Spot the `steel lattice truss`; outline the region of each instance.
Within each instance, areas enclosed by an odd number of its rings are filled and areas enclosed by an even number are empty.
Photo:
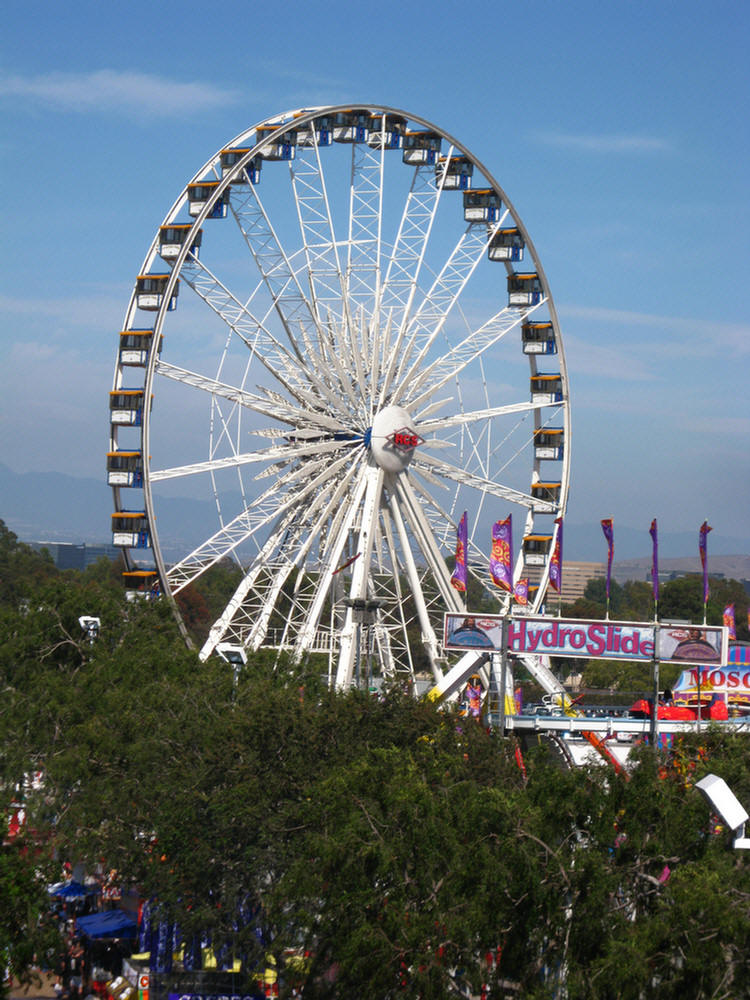
[[[299,656],[324,651],[337,684],[346,685],[372,671],[390,678],[427,671],[440,678],[448,661],[442,646],[442,613],[463,608],[465,597],[451,586],[447,559],[455,550],[457,521],[469,511],[469,571],[486,585],[491,523],[512,512],[518,539],[515,578],[529,577],[541,584],[530,608],[541,605],[555,534],[567,497],[570,435],[567,376],[557,316],[539,260],[516,211],[490,174],[460,143],[424,120],[393,109],[336,107],[289,113],[252,127],[204,165],[171,208],[146,257],[127,312],[120,345],[141,340],[148,346],[140,355],[119,351],[113,389],[109,465],[115,500],[113,526],[134,523],[134,512],[144,512],[139,531],[119,535],[131,573],[140,570],[149,587],[178,595],[214,565],[233,559],[243,570],[241,583],[210,630],[200,654],[205,658],[222,642],[253,650],[269,645]],[[194,501],[196,527],[184,540],[171,538],[168,512],[178,497]],[[519,274],[536,289],[523,304],[508,305],[507,277]],[[516,248],[489,260],[488,249],[505,240]],[[539,435],[548,429],[558,447],[539,449]],[[157,298],[143,297],[149,275],[156,279]],[[481,210],[473,211],[469,192],[476,192]],[[134,467],[131,477],[112,469]]]

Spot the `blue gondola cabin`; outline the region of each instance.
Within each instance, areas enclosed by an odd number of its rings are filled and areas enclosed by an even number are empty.
[[[371,115],[368,132],[367,143],[371,148],[399,149],[403,147],[404,136],[407,120],[402,116],[387,114]]]
[[[522,326],[522,342],[524,354],[557,354],[556,342],[552,322],[546,322],[524,322]]]
[[[437,161],[441,146],[441,136],[437,133],[430,131],[420,131],[406,131],[404,135],[402,158],[403,162],[410,165],[434,165]]]
[[[225,148],[220,153],[220,162],[222,177],[232,174],[231,184],[249,184],[257,185],[260,181],[260,176],[262,165],[262,160],[260,156],[253,157],[245,165],[244,169],[240,171],[236,170],[237,164],[250,152],[250,147],[245,148]]]
[[[197,259],[202,241],[202,229],[193,232],[192,224],[171,224],[162,226],[159,230],[159,254],[165,261],[171,261],[177,258],[185,242],[190,240],[190,254]]]
[[[280,127],[281,123],[260,125],[256,130],[256,143],[267,142],[260,151],[260,155],[264,160],[279,161],[286,161],[294,159],[296,152],[296,131],[291,129],[276,136],[272,141],[266,142]]]
[[[531,487],[531,495],[535,502],[534,507],[535,510],[542,510],[546,509],[550,506],[555,507],[559,505],[561,490],[561,482],[547,481],[535,481]]]
[[[187,191],[189,214],[193,217],[198,216],[207,203],[214,202],[206,218],[212,219],[223,218],[227,216],[229,200],[229,189],[225,188],[220,194],[216,195],[221,182],[217,180],[202,181],[189,183]]]
[[[122,511],[112,514],[112,537],[113,545],[121,547],[138,548],[146,548],[150,546],[150,535],[147,516],[144,511]]]
[[[435,168],[436,182],[439,186],[442,180],[443,188],[447,190],[459,190],[464,191],[470,188],[474,165],[472,161],[467,156],[455,156],[447,157],[439,156]]]
[[[109,396],[110,404],[110,423],[118,425],[141,426],[144,404],[144,389],[121,389],[110,392]]]
[[[333,140],[340,143],[358,143],[367,141],[371,117],[370,113],[364,110],[356,110],[350,109],[334,113],[333,119]]]
[[[532,566],[543,566],[546,562],[547,556],[550,550],[553,536],[545,534],[534,534],[525,536],[522,543],[522,548],[525,565]]]
[[[156,570],[143,568],[124,571],[122,575],[126,590],[126,599],[130,601],[160,596],[160,584]]]
[[[550,404],[562,401],[563,395],[562,376],[558,373],[539,373],[531,376],[530,380],[531,396],[531,401],[535,403],[546,404]]]
[[[491,237],[488,244],[488,258],[493,261],[519,261],[523,259],[525,245],[522,234],[517,228],[500,228]]]
[[[120,331],[119,354],[119,363],[124,366],[145,367],[148,361],[154,335],[153,329],[136,329]],[[160,334],[157,350],[160,355],[163,338]]]
[[[298,147],[327,147],[331,145],[333,140],[333,115],[322,115],[304,124],[295,124],[297,143]],[[299,119],[305,112],[294,114],[294,119]]]
[[[468,222],[482,222],[493,223],[498,221],[501,215],[502,207],[500,196],[492,189],[465,190],[463,197],[464,219]]]
[[[509,298],[509,305],[513,307],[531,307],[541,302],[544,294],[540,276],[535,273],[515,273],[508,275],[507,283]]]
[[[141,451],[121,451],[107,452],[107,481],[109,486],[132,487],[140,488],[143,484],[143,460]]]
[[[149,274],[136,276],[136,304],[138,308],[147,311],[156,311],[160,309],[165,299],[168,284],[171,278],[170,274]],[[176,309],[179,284],[179,279],[175,284],[167,305],[168,312]]]
[[[535,431],[534,436],[534,448],[535,458],[539,460],[562,460],[564,449],[564,428],[549,428],[541,428]]]

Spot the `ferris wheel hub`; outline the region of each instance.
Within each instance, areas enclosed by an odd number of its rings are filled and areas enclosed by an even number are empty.
[[[415,429],[412,417],[402,406],[388,406],[376,413],[370,433],[370,447],[376,463],[386,472],[397,473],[405,470],[413,456],[416,449],[423,441]]]

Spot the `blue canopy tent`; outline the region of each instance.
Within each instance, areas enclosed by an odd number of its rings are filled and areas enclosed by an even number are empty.
[[[76,918],[76,932],[94,940],[106,938],[121,938],[135,939],[137,932],[137,920],[123,910],[116,909]]]
[[[87,886],[74,880],[59,883],[50,886],[48,890],[49,894],[58,898],[71,901],[84,899],[100,892],[99,886]]]

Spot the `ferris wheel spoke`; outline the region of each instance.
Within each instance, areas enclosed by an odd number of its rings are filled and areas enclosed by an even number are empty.
[[[460,601],[455,590],[451,585],[444,558],[436,543],[418,500],[408,478],[401,475],[396,482],[396,492],[400,505],[417,543],[430,569],[441,596],[447,607],[452,610],[461,610]]]
[[[488,231],[486,225],[471,223],[461,236],[409,324],[409,336],[394,376],[395,395],[399,397],[401,388],[413,381],[430,348],[443,331],[445,324],[473,274],[487,252],[488,243],[505,219],[505,215]],[[412,360],[412,356],[418,348],[418,354]]]
[[[367,320],[373,320],[380,294],[385,154],[385,134],[386,124],[384,122],[381,143],[374,148],[367,144],[356,143],[352,145],[353,160],[350,193],[348,248],[346,271],[346,296],[352,305],[352,312],[363,309]]]
[[[309,354],[314,354],[313,345],[319,322],[314,306],[303,289],[298,274],[280,240],[263,205],[256,185],[250,185],[247,193],[242,196],[233,196],[231,201],[232,213],[255,263],[262,280],[270,294],[273,305],[283,325],[290,344],[301,361]],[[294,332],[297,326],[303,341],[301,346]]]
[[[289,165],[292,187],[305,255],[309,286],[311,291],[311,304],[319,326],[323,324],[325,316],[334,315],[340,323],[351,329],[348,300],[345,293],[345,281],[340,260],[317,138],[313,138],[312,145],[300,153]]]
[[[301,420],[312,426],[338,433],[342,430],[340,422],[329,416],[326,409],[321,406],[321,402],[308,392],[295,391],[300,403],[311,402],[311,406],[296,405],[291,401],[262,386],[262,395],[257,395],[226,384],[207,376],[192,372],[159,360],[154,368],[158,374],[213,395],[225,398],[257,413],[294,426]]]
[[[545,503],[519,491],[482,477],[476,476],[466,470],[454,466],[423,453],[419,458],[413,460],[412,465],[419,471],[424,467],[445,479],[479,490],[483,494],[518,504],[526,508],[533,506],[540,512],[553,513],[558,508],[553,504]]]
[[[194,464],[162,469],[150,469],[150,480],[156,482],[198,474],[243,466],[257,463],[280,462],[284,464],[301,458],[323,453],[328,454],[341,450],[342,441],[330,440],[316,443],[270,447],[261,451],[239,454],[224,458],[216,458]]]
[[[417,285],[441,195],[441,187],[436,187],[433,168],[423,165],[415,168],[412,184],[404,209],[398,233],[388,262],[379,306],[381,314],[387,314],[392,310],[399,328],[405,327],[417,289]]]
[[[256,317],[248,308],[253,296],[244,304],[210,271],[202,261],[192,259],[183,268],[181,276],[205,304],[224,322],[231,332],[240,338],[248,348],[252,357],[256,357],[269,373],[275,377],[282,373],[285,383],[301,385],[300,349],[296,341],[292,341],[293,354],[289,352],[270,331],[266,324],[271,313],[275,311],[273,306],[269,307],[262,318]]]
[[[402,491],[397,490],[389,494],[390,512],[397,530],[405,570],[415,604],[424,644],[430,663],[433,676],[436,682],[442,678],[442,671],[438,662],[439,656],[437,638],[429,614],[427,604],[406,528],[401,508],[403,501]]]
[[[327,519],[330,506],[339,504],[349,487],[356,470],[353,466],[334,488],[323,488],[311,503],[306,520],[299,519],[297,508],[290,509],[262,548],[221,616],[212,628],[209,637],[201,651],[201,659],[206,659],[226,634],[230,626],[242,611],[242,618],[247,622],[245,630],[235,628],[234,637],[243,645],[253,649],[259,648],[265,635],[279,595],[291,572],[302,564]],[[245,606],[249,593],[254,589],[261,573],[269,569],[272,557],[277,550],[272,584],[258,593],[253,613],[249,615]]]
[[[418,415],[417,419],[420,431],[423,435],[478,422],[491,420],[497,417],[540,410],[550,405],[546,403],[526,401],[519,403],[507,404],[475,411],[458,412],[443,418],[423,421]],[[433,442],[429,440],[425,444],[432,446]]]
[[[296,645],[297,654],[305,653],[312,647],[325,600],[328,596],[333,576],[340,567],[345,547],[349,541],[356,521],[359,515],[369,480],[367,468],[361,467],[356,483],[351,489],[347,504],[340,507],[331,528],[321,564],[319,582],[315,595],[299,627]],[[363,553],[358,549],[353,566],[365,558]]]
[[[517,328],[533,310],[519,310],[506,307],[481,327],[458,344],[447,351],[444,355],[425,367],[409,387],[409,406],[415,411],[428,402],[434,394],[452,380],[471,363],[482,356],[511,331]]]
[[[301,505],[309,500],[326,481],[337,474],[351,459],[347,456],[327,466],[318,474],[281,499],[278,481],[249,507],[245,509],[196,549],[185,559],[170,568],[169,578],[175,592],[196,578],[221,559],[226,557],[259,532],[270,527],[278,515],[283,515],[288,509],[301,509]]]

